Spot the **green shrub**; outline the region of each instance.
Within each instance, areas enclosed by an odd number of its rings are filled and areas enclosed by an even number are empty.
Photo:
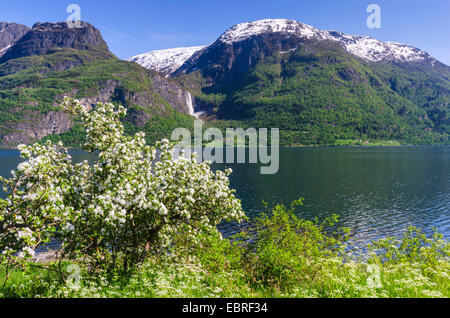
[[[250,235],[254,234],[254,241],[247,245],[248,250],[246,259],[247,269],[256,280],[277,285],[281,287],[295,285],[305,281],[314,281],[319,273],[322,266],[318,259],[338,257],[339,252],[343,252],[344,243],[347,241],[349,229],[330,230],[337,220],[336,215],[321,222],[317,220],[311,221],[298,218],[294,213],[296,207],[302,204],[303,199],[293,202],[289,210],[283,205],[276,205],[271,216],[265,215],[258,219],[253,227],[249,230]]]

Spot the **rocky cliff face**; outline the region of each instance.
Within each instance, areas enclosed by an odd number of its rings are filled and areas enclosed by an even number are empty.
[[[12,59],[28,56],[37,55],[43,55],[49,53],[52,49],[59,48],[70,48],[78,50],[93,50],[108,51],[108,47],[98,30],[88,23],[82,22],[80,28],[69,28],[64,21],[59,23],[37,23],[9,49],[5,53],[0,59],[0,64]]]
[[[122,87],[120,81],[114,80],[108,80],[99,82],[99,86],[98,93],[92,96],[80,98],[80,101],[89,108],[94,106],[100,102],[105,103],[115,101],[126,106],[131,107],[127,114],[126,120],[139,127],[144,127],[150,119],[152,115],[144,109],[158,109],[157,113],[162,116],[167,112],[166,107],[159,98],[163,98],[172,107],[178,111],[185,114],[189,114],[189,110],[186,104],[188,93],[180,85],[173,81],[169,81],[158,74],[147,71],[152,83],[152,88],[140,91],[127,90]],[[9,124],[5,123],[9,132],[0,135],[1,145],[7,147],[23,143],[28,144],[36,141],[53,134],[61,134],[73,127],[73,121],[69,115],[61,111],[51,111],[47,113],[32,112],[19,122]],[[80,91],[75,87],[72,91],[57,95],[54,99],[52,107],[57,108],[65,96],[76,97]],[[143,109],[137,109],[130,106],[141,105]],[[33,106],[38,106],[37,103]]]
[[[2,57],[8,49],[27,33],[30,29],[28,26],[17,24],[16,23],[0,22],[0,57]]]
[[[177,110],[181,112],[187,114],[191,114],[186,101],[188,97],[188,92],[183,88],[179,84],[172,80],[167,80],[167,79],[155,74],[152,79],[155,87],[159,94],[166,100]]]
[[[58,112],[52,111],[46,114],[37,114],[33,116],[32,114],[15,125],[11,127],[14,131],[14,132],[4,135],[0,135],[3,146],[10,146],[25,143],[29,143],[43,138],[52,134],[59,134],[69,130],[74,125],[69,115],[61,111]]]

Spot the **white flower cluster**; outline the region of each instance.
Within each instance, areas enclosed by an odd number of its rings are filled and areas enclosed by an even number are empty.
[[[0,250],[2,254],[0,261],[16,257],[20,259],[34,257],[34,249],[39,245],[50,241],[54,234],[58,225],[71,215],[71,207],[66,205],[65,195],[69,189],[67,177],[73,173],[70,156],[60,143],[54,145],[49,142],[43,144],[36,144],[31,146],[21,145],[17,147],[25,161],[17,166],[17,170],[12,172],[12,179],[0,178],[4,185],[4,190],[10,194],[6,200],[0,200]]]
[[[120,119],[127,113],[123,107],[116,108],[111,104],[99,103],[91,113],[77,100],[66,98],[63,105],[67,111],[79,116],[86,127],[86,142],[83,147],[87,151],[98,153],[98,161],[91,166],[86,162],[73,165],[66,149],[60,144],[54,145],[49,142],[43,145],[20,146],[19,150],[26,161],[20,164],[11,179],[3,181],[9,189],[10,194],[1,211],[0,223],[1,227],[0,250],[13,249],[8,255],[22,251],[24,247],[33,248],[56,237],[62,240],[64,253],[75,256],[81,255],[97,259],[115,259],[116,255],[123,253],[130,256],[130,261],[138,260],[149,251],[170,243],[173,234],[183,234],[186,238],[194,240],[201,230],[216,230],[216,225],[223,220],[240,221],[244,216],[240,202],[229,187],[228,176],[232,170],[212,172],[209,162],[198,163],[193,154],[192,159],[174,158],[173,149],[167,140],[160,141],[155,147],[147,146],[144,133],[138,133],[132,137],[126,137]]]

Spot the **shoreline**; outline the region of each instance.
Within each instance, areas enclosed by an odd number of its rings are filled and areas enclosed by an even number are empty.
[[[410,147],[408,148],[415,147],[449,147],[450,144],[420,145],[379,145],[373,145],[367,144],[369,145],[279,145],[280,148],[395,148]],[[0,147],[0,151],[7,150],[18,151],[17,147]],[[70,150],[82,150],[81,147],[64,147]],[[240,145],[235,145],[236,148],[252,148],[252,147]],[[208,148],[205,144],[201,147]],[[224,149],[228,146],[223,146]],[[216,147],[214,144],[212,147]]]

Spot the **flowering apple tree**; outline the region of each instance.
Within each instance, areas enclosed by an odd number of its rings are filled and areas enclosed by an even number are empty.
[[[10,179],[1,178],[7,198],[0,201],[0,249],[2,261],[11,264],[33,257],[35,248],[52,240],[61,241],[61,257],[75,258],[86,262],[90,269],[129,269],[143,261],[148,254],[160,251],[173,243],[172,238],[180,235],[194,243],[200,234],[211,231],[217,231],[216,225],[224,220],[240,221],[245,217],[240,202],[229,187],[228,177],[232,170],[212,172],[209,162],[198,163],[194,154],[190,159],[173,157],[173,149],[168,140],[161,141],[154,147],[145,144],[144,133],[138,133],[132,137],[126,136],[120,120],[126,113],[126,109],[120,106],[116,108],[110,103],[99,103],[92,111],[88,111],[80,102],[66,97],[62,106],[72,114],[79,117],[86,128],[86,141],[82,149],[97,154],[97,160],[92,164],[85,162],[73,164],[67,150],[60,144],[50,143],[18,146],[24,160],[13,173]]]

